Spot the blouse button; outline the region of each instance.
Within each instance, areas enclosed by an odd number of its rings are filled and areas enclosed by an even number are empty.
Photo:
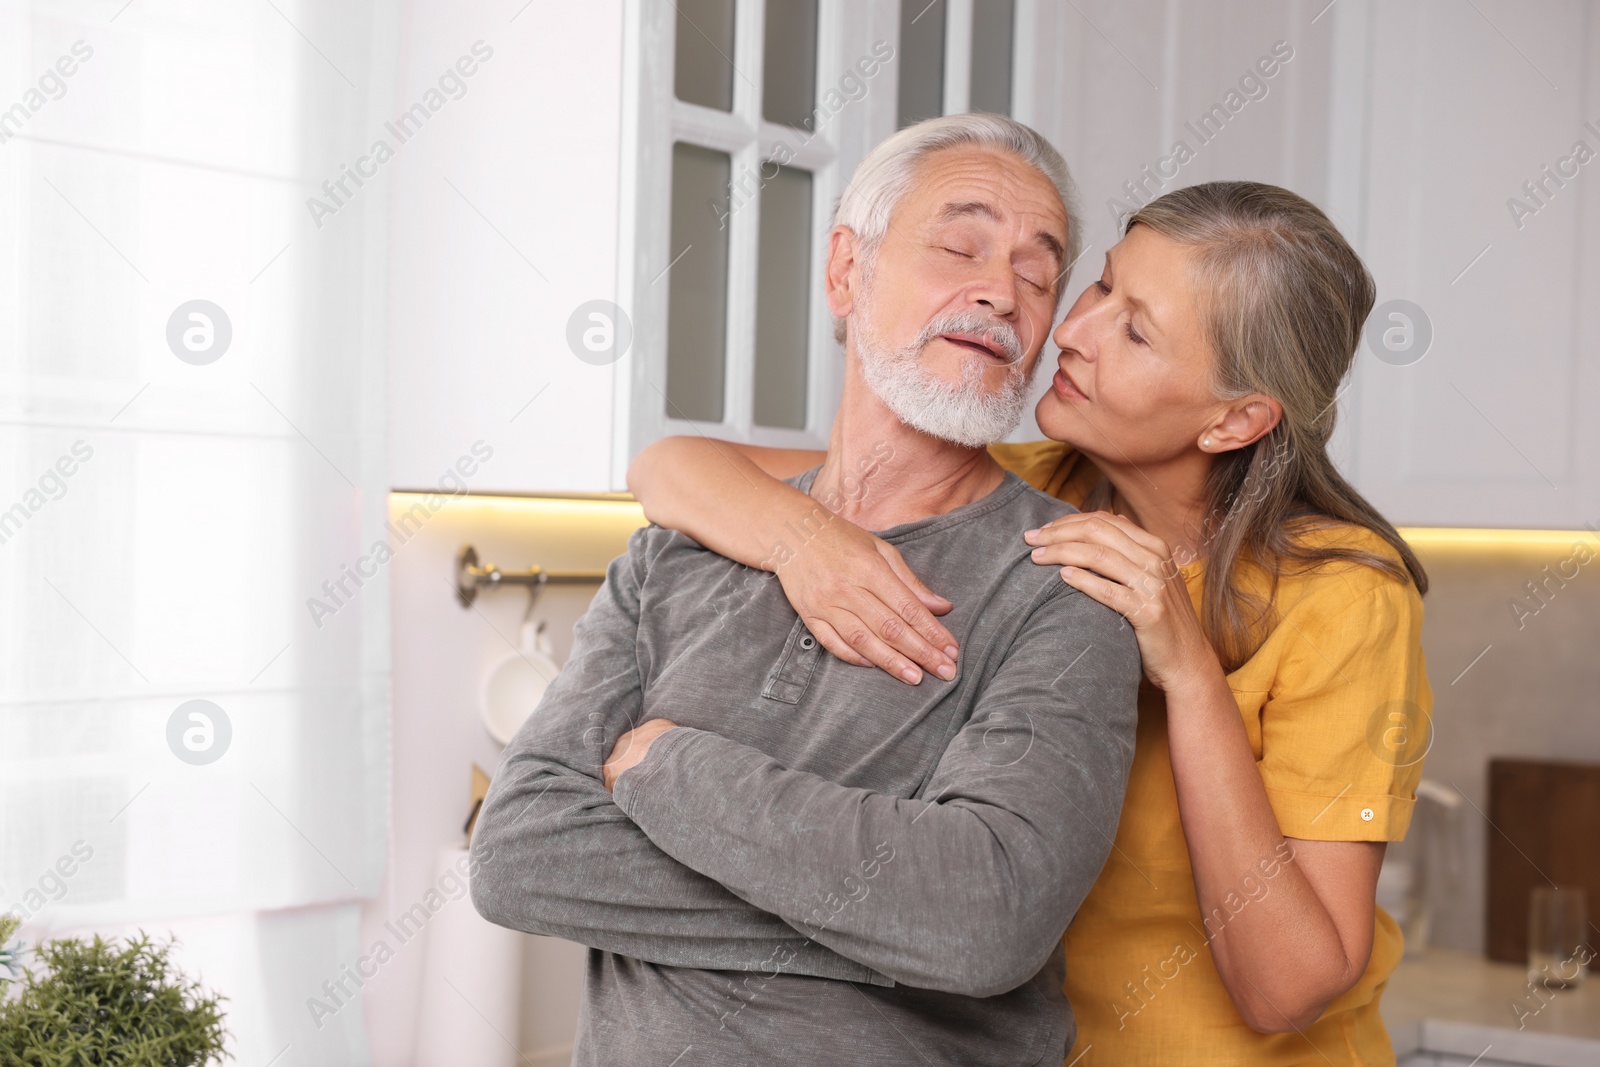
[[[1363,821],[1369,822],[1373,820],[1374,816],[1374,810],[1370,808],[1363,808],[1360,813],[1360,816]]]
[[[808,651],[815,647],[816,641],[813,636],[808,633],[801,638],[799,643],[801,648]]]

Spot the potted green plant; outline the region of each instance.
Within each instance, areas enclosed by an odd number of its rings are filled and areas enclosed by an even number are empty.
[[[169,957],[174,941],[156,942],[142,932],[122,943],[95,935],[89,942],[76,938],[53,939],[34,949],[35,962],[10,983],[9,995],[0,1001],[0,1064],[15,1067],[204,1067],[227,1058],[221,998],[180,973]],[[15,917],[0,918],[0,964],[16,975],[20,948],[4,946],[18,926]]]

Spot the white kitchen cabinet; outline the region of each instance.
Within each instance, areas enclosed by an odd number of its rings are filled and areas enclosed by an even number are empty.
[[[631,5],[625,71],[621,304],[633,315],[634,348],[617,383],[613,483],[621,486],[628,458],[659,435],[697,433],[786,447],[825,448],[844,369],[821,290],[829,220],[840,193],[862,157],[896,129],[924,117],[981,109],[1002,111],[1048,131],[1056,113],[1051,69],[1064,45],[1066,21],[1058,5],[1040,0],[696,0],[676,5]],[[794,75],[794,55],[809,55],[814,45],[814,91],[796,119],[770,107]],[[708,65],[718,76],[682,80],[685,61]],[[815,8],[814,43],[801,29]],[[686,33],[697,59],[679,49]],[[676,54],[677,70],[659,59]]]
[[[621,133],[623,148],[621,219],[625,266],[619,279],[619,302],[632,318],[635,340],[614,400],[613,482],[622,484],[627,462],[638,449],[666,433],[696,433],[798,447],[822,447],[842,379],[820,286],[828,217],[847,177],[870,146],[893,130],[897,37],[893,3],[844,4],[834,0],[687,0],[679,5],[644,3],[628,6]],[[928,18],[943,18],[942,2]]]
[[[446,94],[441,105],[382,168],[390,189],[388,308],[390,485],[397,489],[433,489],[464,456],[471,491],[568,492],[610,490],[612,394],[616,365],[583,363],[566,343],[567,324],[581,304],[615,299],[623,6],[616,2],[520,6],[473,2],[405,5],[393,113],[402,116],[466,56],[477,62],[460,98]],[[399,140],[382,127],[371,135]]]
[[[1049,71],[1062,103],[1057,136],[1087,201],[1089,252],[1072,285],[1081,291],[1116,235],[1115,213],[1171,189],[1207,180],[1252,179],[1286,186],[1323,207],[1366,260],[1378,283],[1379,304],[1404,299],[1422,307],[1432,327],[1432,343],[1418,361],[1394,352],[1387,363],[1364,344],[1340,406],[1332,453],[1354,483],[1396,524],[1576,529],[1600,516],[1600,299],[1600,214],[1595,203],[1600,157],[1550,189],[1537,212],[1514,223],[1507,199],[1530,201],[1522,186],[1573,155],[1577,140],[1600,152],[1600,9],[1579,0],[1377,3],[1366,0],[1194,3],[1084,1],[1068,14],[1069,50]],[[1277,46],[1293,50],[1274,75],[1245,85],[1241,78]],[[1220,103],[1228,114],[1219,129],[1196,127]],[[1180,140],[1190,150],[1181,164],[1172,157]],[[1404,327],[1383,314],[1381,326]]]
[[[1165,0],[1083,0],[1056,10],[1048,58],[1036,68],[1041,95],[1051,103],[1032,119],[1060,148],[1075,177],[1082,201],[1085,225],[1082,259],[1069,281],[1064,311],[1101,272],[1106,249],[1119,239],[1123,214],[1168,191],[1210,180],[1251,179],[1288,187],[1327,208],[1333,12],[1317,17],[1327,2],[1170,3]],[[1042,437],[1030,413],[1013,440]],[[1048,370],[1034,383],[1036,396],[1049,389]],[[1047,342],[1044,361],[1054,360],[1058,350]]]
[[[846,86],[810,138],[762,109],[766,0],[726,0],[736,70],[716,106],[680,100],[673,69],[680,7],[712,41],[718,0],[679,5],[633,0],[530,11],[515,22],[481,4],[448,15],[412,8],[403,31],[399,112],[480,37],[497,53],[392,164],[390,460],[394,487],[429,487],[479,440],[495,451],[469,482],[478,491],[559,492],[620,490],[630,456],[663,433],[699,433],[776,444],[820,446],[832,416],[841,371],[819,285],[827,215],[850,168],[898,123],[902,91],[933,92],[921,59],[911,88],[900,83],[908,8],[891,0],[817,0],[816,101]],[[1246,0],[1206,5],[1149,0],[1086,0],[1073,6],[1014,0],[1011,113],[1052,137],[1071,164],[1084,200],[1086,251],[1069,284],[1069,300],[1096,274],[1119,212],[1170,189],[1202,181],[1245,177],[1288,186],[1324,207],[1368,262],[1380,287],[1375,333],[1426,326],[1432,337],[1420,359],[1363,345],[1340,406],[1332,453],[1356,485],[1396,524],[1575,528],[1600,521],[1600,393],[1600,221],[1592,163],[1574,164],[1577,141],[1599,153],[1600,11],[1584,1],[1376,4],[1368,0]],[[810,283],[809,303],[775,337],[805,332],[763,400],[762,339],[763,223],[775,221],[781,192],[793,232],[809,229],[811,246],[781,268]],[[936,100],[949,113],[992,94],[973,43],[998,9],[982,0],[941,0],[919,7],[918,29],[945,27]],[[705,243],[673,237],[671,177],[679,154],[704,182],[734,184],[714,230],[722,261],[697,268]],[[725,355],[669,375],[670,292],[708,278],[706,345]],[[579,359],[567,334],[600,323],[579,313],[592,300],[620,304],[632,330],[627,353],[615,361]],[[788,175],[810,183],[796,189],[766,180],[765,164],[781,141],[795,149]],[[895,56],[857,88],[840,80],[885,41]],[[1389,318],[1397,299],[1422,309],[1408,320]],[[1038,436],[1030,417],[1016,437]]]
[[[1600,519],[1600,300],[1599,161],[1578,164],[1577,155],[1600,156],[1600,10],[1579,0],[1516,4],[1486,0],[1476,5],[1339,3],[1329,17],[1336,22],[1334,204],[1354,225],[1355,239],[1379,282],[1379,303],[1400,298],[1418,306],[1431,324],[1432,344],[1415,363],[1404,353],[1394,366],[1363,350],[1347,401],[1352,424],[1350,463],[1356,484],[1397,524],[1575,528]]]

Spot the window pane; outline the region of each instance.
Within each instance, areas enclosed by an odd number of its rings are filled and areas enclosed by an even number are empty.
[[[676,0],[675,89],[677,98],[686,102],[731,112],[733,96],[735,0]]]
[[[817,0],[767,0],[764,33],[763,116],[767,121],[809,130],[813,128],[817,42]]]
[[[813,176],[805,170],[782,168],[762,186],[760,213],[757,315],[753,410],[756,425],[804,429],[807,410],[808,329],[811,280],[812,202]],[[763,176],[772,171],[770,163]]]
[[[946,4],[941,0],[926,3],[922,0],[902,0],[898,82],[898,127],[902,128],[924,119],[941,115],[943,108]]]
[[[667,374],[667,415],[672,418],[719,422],[723,419],[728,273],[728,231],[721,221],[727,218],[731,160],[728,154],[677,142],[673,149],[671,236],[669,251],[675,261],[666,280],[669,287]]]
[[[971,110],[1010,115],[1011,110],[1013,51],[1014,0],[974,0],[971,69]]]

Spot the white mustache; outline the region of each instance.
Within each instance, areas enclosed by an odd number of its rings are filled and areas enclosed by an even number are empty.
[[[925,327],[914,343],[914,350],[920,353],[932,340],[946,333],[967,333],[982,337],[996,344],[1013,364],[1019,363],[1023,357],[1023,347],[1016,329],[1008,323],[1000,322],[973,312],[954,312],[934,320]]]

